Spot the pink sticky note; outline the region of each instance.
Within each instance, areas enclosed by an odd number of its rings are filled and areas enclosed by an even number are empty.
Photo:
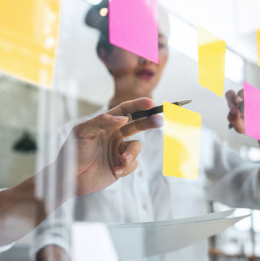
[[[256,139],[260,140],[260,105],[259,107],[260,99],[260,91],[246,82],[244,82],[244,111],[245,129],[246,135],[250,136]]]
[[[157,0],[109,0],[109,37],[110,43],[121,48],[136,54],[149,60],[153,62],[158,63],[158,11]]]

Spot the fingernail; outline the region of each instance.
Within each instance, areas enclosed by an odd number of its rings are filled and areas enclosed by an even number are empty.
[[[114,119],[118,121],[122,121],[126,119],[128,117],[122,116],[114,116]]]
[[[156,117],[155,120],[155,122],[158,127],[162,127],[163,125],[163,118],[161,117]]]
[[[239,103],[243,101],[244,100],[240,97],[237,97],[236,100],[237,103]]]
[[[133,157],[132,154],[128,153],[124,153],[124,157],[125,157],[127,161],[127,165],[131,163],[133,161]]]
[[[148,118],[149,124],[152,128],[158,128],[163,126],[163,118],[161,116],[157,115],[152,115]]]
[[[232,106],[230,112],[231,114],[235,115],[237,110],[238,109],[234,106]]]
[[[124,174],[124,169],[117,169],[115,172],[116,176],[120,176]]]

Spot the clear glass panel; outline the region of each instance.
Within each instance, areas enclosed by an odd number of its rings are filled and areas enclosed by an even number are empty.
[[[158,0],[158,6],[156,0],[59,0],[0,0],[0,183],[0,260],[61,260],[145,260],[149,261],[188,260],[253,260],[260,255],[260,151],[258,141],[244,134],[246,120],[240,105],[244,96],[240,92],[244,80],[256,88],[260,89],[259,51],[259,42],[256,21],[259,17],[259,1]],[[200,52],[205,46],[198,45],[198,24],[218,40],[204,52],[202,69],[206,85],[200,81]],[[163,108],[164,101],[177,110]],[[240,221],[237,216],[252,215]],[[213,85],[219,90],[215,93],[210,90]],[[213,212],[222,212],[211,215],[201,216]],[[222,76],[214,78],[220,70]],[[233,208],[238,208],[233,216]]]

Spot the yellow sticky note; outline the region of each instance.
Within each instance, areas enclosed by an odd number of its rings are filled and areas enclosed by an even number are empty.
[[[164,113],[164,147],[163,170],[163,176],[169,176],[197,180],[198,176],[199,163],[200,145],[201,120],[201,116],[200,114],[181,107],[164,101],[163,109]]]
[[[198,60],[199,80],[199,84],[215,93],[223,98],[224,83],[225,77],[225,64],[226,44],[225,42],[198,24]]]
[[[257,31],[257,46],[258,60],[258,64],[260,68],[260,27]]]
[[[58,39],[58,34],[60,15],[60,4],[59,0],[1,0],[0,7],[0,71],[13,76],[32,83],[38,85],[50,88],[52,84],[55,60],[55,56]]]

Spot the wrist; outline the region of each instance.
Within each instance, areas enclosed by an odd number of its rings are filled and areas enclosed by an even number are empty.
[[[57,160],[52,163],[44,168],[43,171],[44,189],[45,193],[51,194],[50,193],[50,191],[54,192],[55,196],[56,205],[55,207],[57,208],[62,204],[68,200],[74,197],[75,197],[75,185],[74,187],[75,181],[74,176],[75,176],[74,172],[72,170],[68,171],[67,170],[64,166],[66,164],[60,164]]]
[[[49,165],[43,168],[42,170],[32,177],[33,178],[34,190],[33,197],[44,205],[46,216],[48,216],[59,207],[66,201],[74,196],[66,190],[64,183],[63,177],[59,171],[56,162],[54,162]]]

